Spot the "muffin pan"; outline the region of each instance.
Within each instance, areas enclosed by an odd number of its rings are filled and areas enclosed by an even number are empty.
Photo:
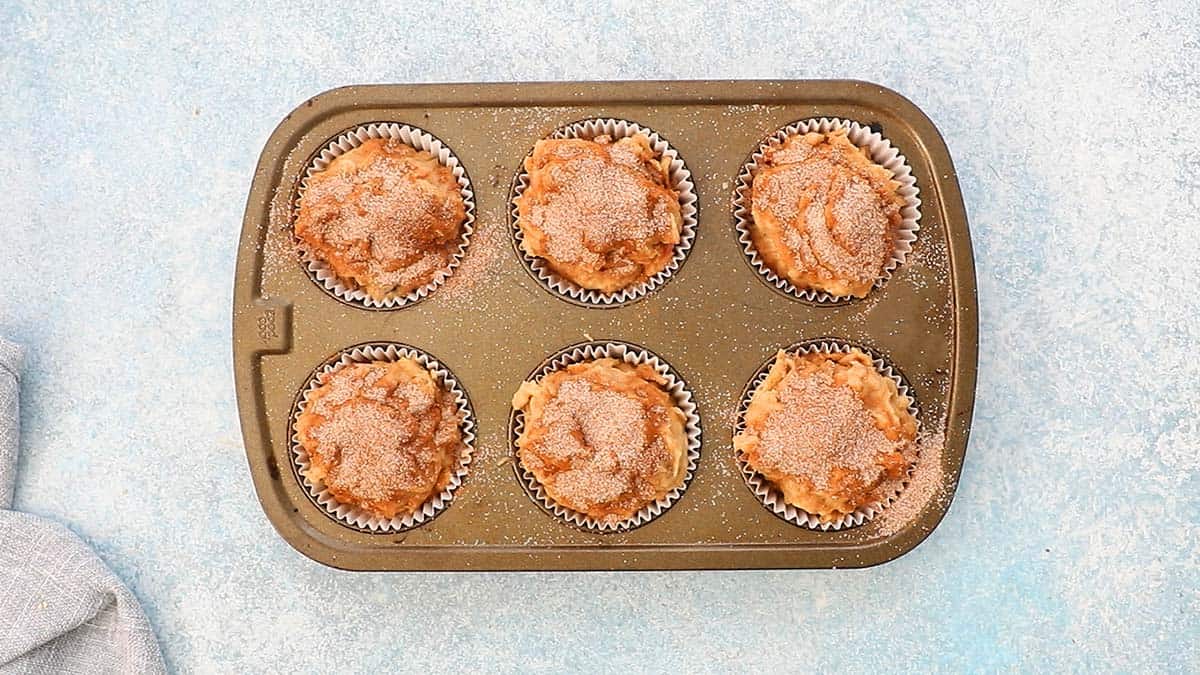
[[[949,154],[935,127],[913,103],[875,84],[847,81],[706,81],[665,82],[354,86],[333,90],[303,103],[280,124],[266,144],[252,183],[239,248],[233,303],[233,347],[237,396],[247,456],[257,495],[275,529],[298,551],[329,566],[360,570],[496,570],[798,568],[864,567],[894,559],[918,545],[946,514],[961,469],[973,407],[977,344],[977,308],[972,255],[964,208]],[[934,472],[921,485],[934,497],[899,508],[905,497],[863,525],[828,532],[800,527],[772,514],[748,489],[734,458],[732,438],[739,398],[761,365],[779,349],[821,337],[863,345],[889,360],[910,384],[924,429],[942,439],[935,453],[922,450],[921,461]],[[509,432],[511,397],[525,377],[553,355],[574,344],[612,340],[643,346],[669,363],[688,383],[698,408],[703,439],[695,472],[684,494],[660,516],[630,531],[598,533],[570,526],[532,500],[515,474]],[[606,308],[580,306],[539,285],[513,247],[509,206],[514,178],[534,142],[573,122],[600,117],[633,121],[662,135],[686,163],[695,185],[698,226],[692,250],[668,283],[633,302]],[[343,350],[373,342],[398,342],[422,350],[445,366],[466,392],[476,416],[475,450],[470,470],[445,511],[406,532],[379,534],[346,526],[315,503],[295,473],[288,435],[291,412],[312,371]],[[824,307],[804,302],[772,286],[747,263],[734,228],[733,195],[741,166],[764,138],[790,123],[818,116],[858,121],[883,134],[908,159],[921,196],[920,230],[906,261],[866,298]],[[294,249],[290,227],[297,187],[311,158],[346,131],[374,122],[394,122],[422,129],[453,148],[471,180],[476,202],[475,229],[461,269],[420,303],[384,311],[345,303],[312,282]]]

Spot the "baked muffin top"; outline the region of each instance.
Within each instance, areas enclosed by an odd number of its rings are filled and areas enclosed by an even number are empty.
[[[517,200],[518,224],[523,234],[522,247],[528,255],[544,259],[552,271],[582,288],[611,293],[648,280],[668,265],[681,238],[682,221],[679,195],[669,184],[667,159],[657,157],[644,133],[614,140],[605,135],[592,139],[551,139],[538,141],[525,164],[529,184]]]
[[[556,503],[605,523],[616,523],[629,518],[683,484],[687,467],[687,444],[684,426],[685,416],[665,389],[662,377],[647,365],[632,365],[608,357],[569,365],[550,373],[537,382],[524,382],[512,400],[514,409],[525,411],[524,429],[517,441],[518,458],[522,466],[530,471]]]
[[[879,373],[870,356],[856,348],[849,352],[795,354],[779,352],[763,383],[755,391],[744,414],[745,429],[734,437],[734,449],[743,454],[746,462],[781,491],[786,502],[826,521],[836,520],[867,504],[881,500],[900,487],[915,454],[916,421],[908,410],[909,400],[901,395],[895,382]]]
[[[460,244],[466,217],[465,205],[459,185],[450,168],[442,165],[434,156],[395,139],[371,139],[334,159],[324,170],[311,174],[299,203],[294,231],[302,252],[323,263],[349,288],[361,288],[376,301],[406,295],[445,274]]]
[[[461,432],[462,415],[452,395],[439,385],[427,368],[409,357],[397,360],[350,364],[322,376],[320,386],[311,393],[295,424],[298,438],[310,461],[304,476],[314,483],[323,483],[339,503],[362,509],[375,516],[389,519],[411,513],[447,486],[464,448]]]
[[[751,181],[751,222],[748,228],[754,245],[766,266],[801,290],[823,291],[835,296],[864,297],[884,273],[885,267],[894,254],[904,201],[891,171],[871,161],[866,152],[849,141],[845,128],[829,132],[794,135],[766,148]]]

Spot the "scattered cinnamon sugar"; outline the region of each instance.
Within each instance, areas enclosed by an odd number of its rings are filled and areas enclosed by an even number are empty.
[[[793,370],[780,383],[778,392],[782,408],[770,415],[765,422],[759,452],[763,465],[788,475],[808,478],[819,491],[827,488],[830,474],[836,467],[852,471],[864,485],[872,485],[879,481],[885,471],[877,459],[898,449],[899,444],[890,440],[876,425],[870,412],[851,388],[835,384],[831,375],[823,370],[804,375]]]
[[[479,286],[495,278],[509,243],[505,223],[492,219],[481,219],[475,221],[475,229],[470,238],[470,242],[460,265],[436,292],[437,300],[455,305],[466,305],[473,301],[473,296]]]
[[[260,281],[258,289],[264,299],[270,298],[277,282],[281,281],[291,267],[298,264],[298,255],[290,220],[293,210],[291,204],[291,193],[277,185],[270,199],[269,215],[258,245],[261,253]]]
[[[919,455],[906,487],[895,500],[874,519],[878,534],[885,537],[899,532],[920,515],[929,504],[943,502],[948,498],[942,466],[945,447],[944,420],[933,428],[921,432],[916,441]]]

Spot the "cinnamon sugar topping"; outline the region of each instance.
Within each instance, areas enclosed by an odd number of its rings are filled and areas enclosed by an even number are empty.
[[[322,482],[342,503],[354,505],[385,518],[413,510],[446,484],[461,447],[461,415],[452,397],[439,386],[425,369],[410,358],[399,361],[350,364],[325,375],[297,421],[297,433],[310,461],[306,476]]]
[[[518,224],[523,234],[522,246],[529,255],[544,259],[559,274],[582,287],[611,292],[648,279],[666,267],[681,236],[682,219],[678,193],[669,187],[667,174],[645,136],[637,135],[613,141],[605,135],[594,139],[559,139],[539,141],[525,164],[529,184],[518,198]]]
[[[550,460],[570,466],[552,479],[560,501],[582,505],[584,509],[616,501],[627,494],[643,499],[654,491],[645,478],[658,471],[667,458],[662,443],[647,434],[648,416],[643,404],[636,400],[613,392],[597,390],[584,380],[567,380],[560,385],[556,396],[547,404],[543,419],[548,431],[538,449]]]
[[[548,375],[540,384],[524,383],[513,404],[526,412],[525,428],[517,442],[520,462],[534,474],[556,503],[605,522],[620,522],[682,483],[685,466],[686,443],[682,423],[683,413],[673,406],[669,395],[655,382],[653,370],[604,359],[572,365]]]
[[[900,224],[903,202],[890,171],[874,163],[847,139],[843,129],[827,134],[812,133],[788,138],[784,143],[767,148],[751,186],[752,229],[759,252],[776,273],[802,287],[863,296],[884,270],[894,251],[896,231]]]
[[[647,187],[619,165],[592,158],[552,167],[548,173],[559,189],[556,199],[531,209],[530,222],[546,232],[549,254],[562,261],[598,264],[606,251],[623,242],[646,239],[669,230],[674,224],[660,195],[652,195]]]
[[[447,167],[441,166],[433,156],[393,139],[372,139],[334,160],[325,170],[312,175],[303,194],[294,233],[308,254],[328,264],[341,279],[361,286],[377,300],[390,294],[405,294],[432,281],[449,264],[460,243],[461,228],[465,218],[465,207],[457,181]]]
[[[817,489],[828,489],[830,473],[839,468],[854,473],[862,484],[872,484],[884,470],[876,463],[879,456],[898,450],[899,444],[889,440],[875,424],[874,419],[857,395],[849,387],[836,385],[828,372],[818,371],[810,374],[789,373],[780,384],[778,391],[782,408],[768,417],[762,433],[759,449],[763,465],[785,474],[809,479]]]
[[[328,474],[327,481],[366,499],[383,500],[399,490],[410,490],[419,487],[417,462],[413,454],[402,450],[413,440],[418,426],[413,416],[400,413],[397,409],[371,402],[355,402],[344,406],[325,424],[313,431],[312,436],[320,443],[338,453],[340,464]]]

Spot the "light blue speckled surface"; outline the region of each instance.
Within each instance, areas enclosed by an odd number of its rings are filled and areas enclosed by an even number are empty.
[[[823,9],[751,3],[754,15],[704,9],[699,1],[631,2],[585,15],[551,5],[520,11],[441,9],[441,3],[393,3],[376,11],[305,2],[280,2],[250,12],[238,3],[165,12],[128,0],[109,6],[0,3],[0,256],[0,332],[29,346],[18,508],[62,519],[95,546],[144,603],[172,668],[185,671],[432,668],[709,670],[759,668],[863,671],[875,668],[1200,670],[1200,489],[1200,317],[1200,162],[1194,135],[1200,127],[1200,7],[1185,0],[1138,7],[1122,1],[1029,12],[1013,1],[967,10],[948,0]],[[879,82],[909,96],[940,126],[957,164],[976,249],[981,315],[980,372],[975,424],[959,492],[947,518],[926,543],[895,563],[865,571],[635,574],[353,574],[329,570],[300,556],[275,535],[254,498],[237,425],[230,367],[230,299],[235,247],[251,173],[263,143],[280,118],[304,98],[336,85],[365,82],[754,77],[851,77]]]

